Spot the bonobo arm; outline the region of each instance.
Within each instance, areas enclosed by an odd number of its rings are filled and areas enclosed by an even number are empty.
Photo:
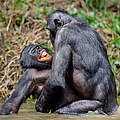
[[[60,95],[62,87],[63,88],[65,88],[65,78],[68,67],[70,61],[71,53],[71,46],[67,44],[62,44],[62,42],[59,43],[61,44],[55,43],[56,45],[55,54],[53,58],[53,60],[51,76],[47,81],[45,85],[42,90],[41,94],[37,102],[36,103],[36,110],[40,112],[47,112],[47,109],[52,109],[53,107],[54,106],[50,106],[50,105],[55,104],[56,101],[55,100],[53,104],[53,96],[57,101],[57,95]],[[59,36],[56,40],[56,41],[60,41]],[[49,107],[48,105],[49,104]]]
[[[17,113],[19,109],[21,104],[27,99],[34,90],[35,84],[39,83],[43,83],[42,84],[47,80],[50,73],[50,70],[37,71],[36,69],[27,69],[24,73],[19,80],[16,90],[12,93],[11,97],[4,103],[0,112],[1,115],[9,115],[7,114]]]
[[[48,82],[47,84],[49,84],[49,86],[54,87],[58,86],[61,87],[65,88],[65,81],[66,71],[67,71],[70,60],[71,54],[71,47],[68,45],[66,45],[60,48],[61,49],[56,50],[53,61],[51,76],[51,78]]]

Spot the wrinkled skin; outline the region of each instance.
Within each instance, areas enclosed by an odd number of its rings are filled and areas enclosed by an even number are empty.
[[[98,110],[99,113],[110,115],[115,112],[118,106],[117,102],[116,91],[116,85],[114,76],[108,59],[106,50],[98,33],[90,27],[89,27],[85,21],[75,18],[65,11],[60,9],[58,9],[53,12],[49,15],[47,23],[47,27],[50,31],[50,36],[55,52],[53,57],[51,74],[49,78],[45,84],[43,88],[40,96],[36,104],[36,110],[39,112],[47,112],[50,108],[54,113],[67,114],[78,114],[85,113],[89,111],[93,111]],[[74,92],[78,99],[72,99],[71,101],[61,102],[62,96],[62,92],[67,86],[69,82],[70,89]],[[67,78],[69,75],[69,79]]]
[[[47,52],[45,52],[45,48],[44,51],[43,51],[43,49],[40,45],[30,45],[26,47],[25,47],[21,54],[20,61],[21,66],[24,72],[24,73],[20,78],[18,82],[18,84],[15,90],[7,101],[4,103],[0,112],[1,115],[6,115],[10,114],[17,113],[22,103],[31,95],[32,95],[36,98],[38,98],[40,94],[42,88],[45,82],[48,78],[50,74],[51,70],[51,62],[52,60],[50,55],[49,57],[49,52],[47,55],[48,50],[46,49]],[[44,57],[44,56],[49,59],[43,60],[45,61],[41,60],[40,61],[40,57]],[[41,51],[42,51],[42,55],[41,52]]]

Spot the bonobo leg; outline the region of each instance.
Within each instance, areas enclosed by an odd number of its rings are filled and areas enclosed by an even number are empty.
[[[46,73],[44,69],[43,73],[44,73],[43,75],[41,71],[37,71],[36,69],[27,69],[23,75],[19,80],[16,90],[12,93],[11,97],[4,103],[0,112],[1,115],[6,115],[14,113],[17,113],[20,107],[20,106],[27,98],[28,97],[31,95],[34,90],[35,84],[39,83],[43,83],[44,85],[43,81],[44,83],[48,77],[50,71],[46,71]]]
[[[89,111],[93,111],[97,110],[97,109],[102,107],[102,103],[96,100],[79,100],[81,101],[73,102],[73,103],[59,109],[54,112],[55,113],[62,114],[77,115],[81,114],[82,113],[87,113]]]

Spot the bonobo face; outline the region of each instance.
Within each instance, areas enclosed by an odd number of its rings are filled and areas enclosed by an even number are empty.
[[[39,62],[51,61],[51,57],[52,58],[47,51],[40,46],[41,45],[37,45],[33,47],[29,52],[29,53],[31,56],[35,56]]]
[[[33,44],[31,45],[29,45],[24,48],[20,56],[20,64],[23,70],[25,71],[26,69],[33,68],[40,69],[38,70],[43,69],[50,68],[51,66],[52,58],[53,57],[49,55],[49,50],[45,48],[44,49],[41,45]]]

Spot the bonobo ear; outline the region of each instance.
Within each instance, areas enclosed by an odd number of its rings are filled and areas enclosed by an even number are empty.
[[[55,26],[60,27],[62,24],[60,19],[54,19],[54,22]]]

